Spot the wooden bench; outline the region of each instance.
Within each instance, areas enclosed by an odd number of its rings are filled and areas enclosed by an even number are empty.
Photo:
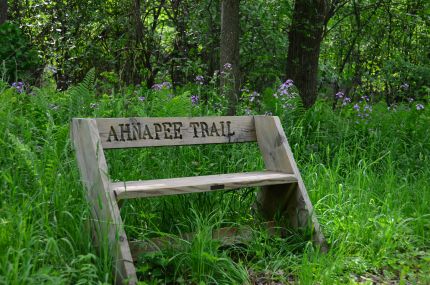
[[[313,211],[313,207],[309,198],[278,117],[268,116],[253,116],[231,117],[154,118],[107,118],[93,119],[77,118],[73,119],[71,133],[82,181],[87,190],[87,198],[92,207],[91,212],[94,222],[95,242],[99,247],[108,244],[114,260],[115,279],[117,284],[137,284],[137,278],[131,250],[124,230],[118,202],[123,199],[139,198],[202,192],[258,186],[262,187],[258,194],[258,203],[265,218],[271,221],[278,210],[286,214],[292,227],[308,227],[312,229],[314,242],[324,250],[326,249],[325,240]],[[265,163],[265,171],[153,180],[145,181],[135,181],[113,182],[109,179],[109,173],[104,153],[105,149],[208,144],[255,142],[257,141]]]

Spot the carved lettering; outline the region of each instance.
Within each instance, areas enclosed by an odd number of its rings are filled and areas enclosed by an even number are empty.
[[[198,138],[198,133],[197,129],[199,125],[199,123],[197,122],[190,122],[190,127],[193,127],[194,132],[194,136],[192,137],[197,138]]]
[[[226,136],[225,133],[224,122],[222,121],[219,123],[221,124],[222,136]]]
[[[120,132],[121,136],[120,141],[125,141],[124,136],[124,134],[127,134],[127,140],[132,140],[131,136],[130,135],[131,133],[130,128],[130,124],[119,124],[120,128]]]
[[[182,139],[181,128],[183,126],[182,122],[173,122],[174,138],[175,139]]]
[[[107,142],[121,142],[141,140],[176,140],[187,139],[193,138],[222,137],[231,137],[237,134],[232,128],[232,121],[209,121],[189,122],[189,126],[184,126],[184,122],[170,122],[166,121],[146,123],[143,121],[139,122],[135,120],[128,123],[120,123],[116,126],[109,126],[109,132],[107,136]]]
[[[160,140],[159,133],[163,132],[162,131],[162,127],[161,124],[157,123],[152,124],[154,125],[155,133],[155,138],[156,140]]]
[[[132,123],[132,138],[133,140],[142,139],[141,128],[141,124],[139,123]]]
[[[208,124],[205,122],[200,122],[201,128],[202,137],[210,136],[209,135]]]
[[[111,125],[110,130],[108,138],[107,142],[108,141],[109,142],[113,141],[111,139],[112,135],[114,139],[116,141],[118,141],[118,139],[117,135],[113,126],[112,127]]]
[[[235,135],[235,132],[231,132],[230,125],[231,125],[231,121],[227,121],[226,124],[227,122],[227,131],[228,129],[227,134],[227,136],[230,137]]]
[[[213,122],[211,128],[210,132],[210,136],[214,136],[214,132],[217,137],[221,136],[220,135],[218,132],[218,130],[215,122]]]
[[[147,136],[149,139],[153,139],[153,136],[152,136],[149,128],[148,125],[145,125],[145,127],[142,137],[143,139],[147,139]]]
[[[170,133],[170,128],[172,127],[172,123],[167,122],[163,122],[162,125],[163,125],[164,133],[164,138],[167,139],[173,139],[173,137]]]

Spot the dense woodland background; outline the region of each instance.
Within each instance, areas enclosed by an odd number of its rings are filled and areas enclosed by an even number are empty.
[[[10,1],[2,0],[1,24],[8,17],[10,24],[2,27],[2,44],[1,56],[5,62],[9,82],[22,80],[39,85],[44,68],[52,70],[58,90],[65,90],[71,85],[81,81],[86,73],[94,67],[103,80],[117,87],[125,85],[139,85],[149,89],[159,82],[171,82],[173,89],[194,82],[197,75],[203,76],[203,83],[207,83],[219,72],[223,73],[225,63],[232,64],[230,81],[221,76],[221,88],[234,80],[234,85],[226,88],[232,105],[242,98],[241,89],[262,92],[280,80],[293,79],[306,107],[313,106],[318,94],[336,100],[335,94],[340,91],[353,99],[365,95],[375,101],[384,100],[388,105],[411,98],[421,100],[429,91],[430,78],[429,63],[430,59],[429,2],[424,0],[404,1],[383,0],[371,1],[349,1],[343,0],[321,1],[314,0],[300,1],[228,1],[143,1],[139,0],[129,1]]]
[[[148,239],[159,235],[174,238],[182,247],[141,256],[136,264],[141,284],[430,284],[430,63],[430,2],[423,0],[305,0],[298,1],[226,0],[153,0],[60,0],[0,0],[0,284],[112,284],[111,255],[94,247],[91,242],[89,211],[69,136],[69,124],[72,117],[184,116],[253,115],[273,114],[280,117],[330,249],[326,255],[309,242],[309,232],[291,230],[283,238],[268,235],[254,207],[256,188],[125,202],[121,210],[129,239]],[[264,164],[254,144],[122,150],[106,153],[112,179],[121,180],[151,179],[261,170]],[[253,238],[249,243],[224,248],[211,236],[212,230],[222,227],[245,225],[252,227]],[[180,233],[195,232],[194,240],[187,242],[181,239]]]

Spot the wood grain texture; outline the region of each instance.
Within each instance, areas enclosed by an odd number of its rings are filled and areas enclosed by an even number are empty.
[[[285,135],[280,121],[278,117],[260,116],[254,116],[257,139],[267,170],[274,171],[278,171],[293,174],[297,177],[297,184],[268,186],[263,188],[259,193],[258,198],[259,206],[268,219],[272,219],[276,211],[287,212],[292,227],[304,227],[311,226],[314,234],[313,238],[316,243],[321,246],[321,251],[327,251],[327,244],[314,212],[313,207],[307,192],[287,139]]]
[[[72,140],[75,148],[77,159],[82,181],[87,191],[87,199],[92,207],[91,212],[94,222],[95,235],[97,246],[102,247],[108,244],[114,259],[114,263],[116,284],[137,284],[137,277],[126,235],[122,226],[122,221],[114,194],[109,188],[108,170],[104,154],[100,144],[100,140],[98,131],[96,121],[92,119],[73,119],[72,124]]]
[[[116,194],[118,200],[124,199],[170,195],[204,192],[219,190],[236,189],[236,188],[258,186],[279,184],[296,183],[297,181],[296,177],[291,174],[269,171],[262,171],[260,172],[252,172],[202,176],[152,180],[143,181],[116,182],[111,184],[111,188]]]
[[[102,144],[104,149],[160,146],[173,146],[203,144],[236,143],[256,141],[254,121],[252,116],[244,116],[240,117],[230,116],[221,116],[217,117],[185,117],[163,118],[110,118],[96,119]]]

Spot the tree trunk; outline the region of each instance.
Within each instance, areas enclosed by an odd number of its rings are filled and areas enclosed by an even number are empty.
[[[221,27],[220,50],[220,67],[221,75],[220,86],[222,94],[226,95],[228,100],[228,115],[235,115],[240,85],[239,54],[239,35],[240,31],[239,14],[239,0],[222,0],[221,5]]]
[[[314,104],[317,98],[317,82],[318,64],[320,51],[320,47],[323,35],[326,11],[328,7],[327,0],[296,0],[294,8],[292,24],[288,37],[289,39],[289,44],[287,60],[287,78],[292,79],[299,90],[304,105],[307,109]]]
[[[8,8],[7,4],[7,0],[0,0],[0,25],[7,21],[7,9]]]

